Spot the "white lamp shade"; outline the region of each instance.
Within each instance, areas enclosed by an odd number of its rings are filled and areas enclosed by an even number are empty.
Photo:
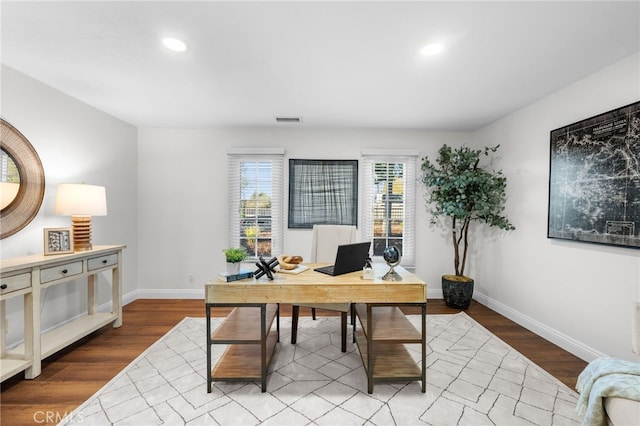
[[[60,215],[93,216],[103,216],[107,215],[106,195],[106,191],[105,187],[85,184],[59,184],[57,188],[56,201],[54,213]]]

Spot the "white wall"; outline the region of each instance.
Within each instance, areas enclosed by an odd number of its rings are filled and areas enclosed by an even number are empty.
[[[284,147],[286,158],[359,158],[362,148],[387,148],[418,149],[421,155],[433,156],[442,144],[503,145],[495,167],[503,169],[508,178],[509,191],[508,214],[518,229],[513,232],[496,232],[478,228],[467,272],[477,280],[475,298],[586,360],[605,354],[635,360],[630,350],[631,322],[631,302],[640,300],[640,254],[637,250],[549,240],[546,235],[549,146],[549,131],[562,126],[640,99],[638,59],[635,55],[566,88],[473,134],[371,129],[309,129],[304,127],[200,129],[140,129],[138,134],[139,182],[139,297],[203,297],[202,285],[225,267],[221,249],[227,245],[226,176],[226,150],[230,147]],[[423,202],[419,202],[417,212],[417,274],[429,284],[429,297],[441,297],[440,275],[451,272],[451,245],[441,229],[430,226]],[[286,229],[284,252],[307,255],[311,237],[309,231]],[[420,185],[418,195],[424,196]]]
[[[46,186],[43,203],[36,217],[27,227],[15,234],[0,241],[0,252],[2,259],[43,252],[43,228],[71,226],[70,217],[53,215],[57,183],[80,182],[105,186],[107,191],[108,216],[93,218],[93,244],[125,244],[123,274],[123,293],[131,293],[137,286],[136,272],[137,258],[136,223],[137,218],[136,185],[136,140],[137,134],[135,128],[10,68],[2,65],[1,86],[2,117],[20,131],[30,142],[38,153],[44,169]],[[48,288],[42,295],[42,327],[45,329],[86,311],[86,284],[75,281],[70,283]],[[18,297],[7,301],[9,325],[8,344],[22,338],[22,300]],[[110,299],[110,291],[102,284],[99,288],[99,304],[106,304]],[[100,276],[100,283],[108,283],[110,278]]]
[[[139,171],[139,217],[138,238],[140,245],[138,274],[139,278],[140,297],[203,297],[203,283],[216,277],[217,273],[224,270],[224,257],[221,250],[228,246],[227,227],[227,183],[226,150],[230,147],[284,147],[286,163],[289,158],[339,159],[359,159],[363,148],[382,148],[415,149],[423,155],[433,155],[441,144],[457,145],[469,141],[469,133],[443,133],[405,130],[322,130],[286,125],[281,128],[239,128],[199,130],[189,129],[140,129],[138,145]],[[452,257],[448,250],[442,251],[443,241],[437,230],[431,230],[423,201],[417,205],[417,274],[429,283],[429,295],[440,296],[440,276],[452,269]],[[285,228],[284,252],[310,256],[311,230],[290,230]],[[288,185],[287,172],[289,164],[285,164],[285,189]],[[424,193],[419,185],[418,194],[422,198]]]
[[[514,232],[484,240],[478,250],[478,255],[470,273],[475,276],[479,298],[495,309],[553,340],[587,360],[603,354],[638,361],[631,351],[631,302],[640,300],[640,250],[550,239],[546,239],[550,131],[575,122],[640,100],[640,56],[635,54],[477,132],[474,143],[478,146],[501,143],[500,166],[508,177],[508,214],[517,228]]]
[[[59,182],[83,181],[108,187],[109,216],[94,218],[94,243],[126,243],[123,291],[131,297],[203,297],[203,284],[224,268],[222,249],[228,244],[226,232],[226,149],[232,146],[276,146],[286,148],[285,158],[358,158],[363,148],[390,148],[417,149],[423,155],[433,156],[442,144],[502,144],[500,163],[509,180],[508,214],[518,228],[509,234],[479,231],[479,242],[474,248],[467,273],[476,279],[476,298],[587,360],[601,354],[636,360],[630,352],[631,302],[640,300],[640,251],[546,239],[549,132],[554,129],[640,99],[639,59],[637,54],[556,93],[471,135],[464,133],[443,133],[405,130],[311,129],[303,127],[224,129],[140,129],[136,129],[9,68],[2,67],[2,116],[29,138],[43,161],[47,183],[45,199],[39,214],[29,226],[17,234],[0,241],[3,258],[42,251],[42,228],[69,225],[69,218],[53,216],[55,188]],[[451,272],[451,245],[439,229],[430,227],[423,203],[417,203],[417,274],[429,284],[429,297],[440,295],[440,275]],[[77,314],[85,295],[77,283],[54,288],[44,297],[43,328]],[[285,230],[285,251],[307,255],[311,237],[309,231]],[[10,322],[21,321],[15,302],[8,303]]]

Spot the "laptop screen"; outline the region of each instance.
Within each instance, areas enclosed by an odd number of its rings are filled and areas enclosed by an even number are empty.
[[[331,275],[338,275],[357,271],[362,269],[365,263],[365,261],[369,256],[370,242],[362,242],[358,243],[339,245],[337,251],[336,258]],[[327,271],[320,270],[320,272],[325,272]]]

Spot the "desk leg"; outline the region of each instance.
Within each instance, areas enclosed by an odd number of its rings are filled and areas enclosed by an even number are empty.
[[[296,344],[297,340],[298,321],[299,313],[299,306],[293,305],[292,308],[292,318],[291,339],[291,344]]]
[[[267,346],[266,342],[267,338],[266,321],[266,304],[262,304],[260,308],[261,310],[261,379],[262,393],[266,392],[267,384],[266,385],[267,367]]]
[[[368,391],[369,395],[373,393],[373,355],[374,351],[373,344],[373,322],[372,307],[371,303],[366,305],[367,315],[367,329],[366,333],[367,345],[367,369]]]
[[[211,393],[212,378],[211,353],[211,307],[207,304],[205,305],[206,317],[206,351],[207,355],[206,364],[207,386],[207,393]]]
[[[351,303],[351,307],[352,327],[352,343],[356,345],[356,336],[357,320],[355,317],[355,303]]]
[[[421,355],[422,375],[422,393],[426,393],[426,329],[426,303],[424,303],[421,308],[422,314],[422,351]]]
[[[347,312],[341,312],[341,351],[346,353],[347,337],[346,338],[347,331]]]

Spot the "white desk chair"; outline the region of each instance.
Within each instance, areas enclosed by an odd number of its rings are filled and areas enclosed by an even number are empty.
[[[355,237],[356,227],[348,225],[314,225],[313,229],[312,246],[309,263],[334,263],[336,258],[337,249],[339,245],[352,243],[355,242]],[[292,306],[292,322],[291,343],[295,344],[297,340],[297,331],[299,312],[299,307],[303,306],[312,308],[312,316],[315,321],[316,316],[315,311],[316,308],[341,312],[341,351],[346,353],[347,318],[347,313],[350,309],[350,303],[332,303],[330,304],[298,304]]]

